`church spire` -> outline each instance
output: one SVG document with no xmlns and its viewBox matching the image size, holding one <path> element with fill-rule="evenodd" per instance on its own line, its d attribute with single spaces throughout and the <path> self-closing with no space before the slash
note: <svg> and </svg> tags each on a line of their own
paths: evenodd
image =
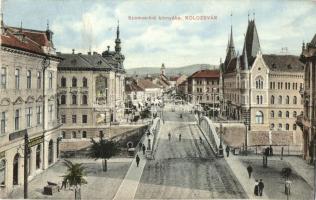
<svg viewBox="0 0 316 200">
<path fill-rule="evenodd" d="M 116 43 L 115 48 L 115 52 L 120 53 L 121 49 L 120 43 L 121 45 L 120 35 L 119 24 L 119 20 L 118 22 L 116 34 L 116 36 L 115 45 Z"/>
<path fill-rule="evenodd" d="M 231 59 L 232 59 L 236 57 L 235 46 L 234 48 L 233 33 L 233 28 L 231 24 L 231 30 L 229 39 L 228 44 L 226 57 L 224 63 L 224 69 L 226 69 Z"/>
<path fill-rule="evenodd" d="M 249 66 L 248 65 L 248 58 L 246 48 L 246 35 L 245 38 L 243 50 L 243 54 L 242 52 L 243 58 L 244 70 L 248 70 Z"/>
</svg>

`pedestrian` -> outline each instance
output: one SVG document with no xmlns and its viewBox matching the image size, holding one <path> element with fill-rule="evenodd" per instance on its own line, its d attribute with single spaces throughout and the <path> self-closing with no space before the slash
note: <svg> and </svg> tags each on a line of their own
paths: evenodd
<svg viewBox="0 0 316 200">
<path fill-rule="evenodd" d="M 138 155 L 136 157 L 136 162 L 138 168 L 140 160 L 140 159 Z"/>
<path fill-rule="evenodd" d="M 179 141 L 181 141 L 181 132 L 179 135 Z"/>
<path fill-rule="evenodd" d="M 203 142 L 202 138 L 200 137 L 199 136 L 200 142 L 201 145 Z"/>
<path fill-rule="evenodd" d="M 264 184 L 261 178 L 258 185 L 259 189 L 259 195 L 262 196 L 264 187 Z"/>
<path fill-rule="evenodd" d="M 226 148 L 226 152 L 228 158 L 229 156 L 230 148 L 227 144 Z"/>
<path fill-rule="evenodd" d="M 247 168 L 248 176 L 249 174 L 249 178 L 250 180 L 251 176 L 253 169 L 251 165 L 249 164 Z"/>
<path fill-rule="evenodd" d="M 260 195 L 259 194 L 259 185 L 258 180 L 255 180 L 254 194 L 256 196 Z"/>
<path fill-rule="evenodd" d="M 67 180 L 65 179 L 63 179 L 62 184 L 60 189 L 61 189 L 65 188 L 66 190 Z"/>
<path fill-rule="evenodd" d="M 168 136 L 170 142 L 171 139 L 171 133 L 169 131 Z"/>
<path fill-rule="evenodd" d="M 273 149 L 271 144 L 270 147 L 270 156 L 273 156 Z"/>
<path fill-rule="evenodd" d="M 146 148 L 144 144 L 143 144 L 142 148 L 143 152 L 143 155 L 145 155 L 145 152 Z"/>
</svg>

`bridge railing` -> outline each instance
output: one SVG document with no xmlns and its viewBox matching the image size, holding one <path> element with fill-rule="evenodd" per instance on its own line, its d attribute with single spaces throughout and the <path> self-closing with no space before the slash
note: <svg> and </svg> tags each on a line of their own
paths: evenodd
<svg viewBox="0 0 316 200">
<path fill-rule="evenodd" d="M 203 116 L 199 118 L 199 122 L 198 124 L 203 133 L 209 142 L 211 146 L 211 147 L 216 154 L 218 154 L 219 148 L 218 150 L 220 143 L 220 139 L 212 122 L 213 121 L 208 118 L 209 117 Z"/>
</svg>

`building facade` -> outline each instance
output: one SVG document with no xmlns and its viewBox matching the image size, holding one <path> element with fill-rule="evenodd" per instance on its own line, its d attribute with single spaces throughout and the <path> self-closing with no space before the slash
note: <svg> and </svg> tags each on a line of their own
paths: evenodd
<svg viewBox="0 0 316 200">
<path fill-rule="evenodd" d="M 86 139 L 97 136 L 102 132 L 106 137 L 110 137 L 105 129 L 112 124 L 117 124 L 124 118 L 124 97 L 125 85 L 124 87 L 125 72 L 123 64 L 125 57 L 121 53 L 121 41 L 119 37 L 119 27 L 117 27 L 117 33 L 115 43 L 115 51 L 110 51 L 110 47 L 100 55 L 96 52 L 85 54 L 77 53 L 65 54 L 57 53 L 63 60 L 58 66 L 58 80 L 59 110 L 60 119 L 63 124 L 62 131 L 63 138 L 67 140 Z"/>
<path fill-rule="evenodd" d="M 314 160 L 315 144 L 315 140 L 316 140 L 315 136 L 316 112 L 316 89 L 315 85 L 316 81 L 316 33 L 311 42 L 303 45 L 302 49 L 301 60 L 305 65 L 305 72 L 304 89 L 302 88 L 301 94 L 303 98 L 302 100 L 304 105 L 304 110 L 303 114 L 298 116 L 297 123 L 303 131 L 304 145 L 304 158 L 312 161 Z"/>
<path fill-rule="evenodd" d="M 219 104 L 220 99 L 219 94 L 219 78 L 220 74 L 219 70 L 201 70 L 194 73 L 190 76 L 187 79 L 187 98 L 190 103 L 195 104 L 200 104 L 204 109 L 205 110 L 210 110 L 218 115 L 219 109 L 220 109 Z M 184 84 L 186 84 L 185 81 Z"/>
<path fill-rule="evenodd" d="M 304 67 L 298 56 L 288 55 L 276 55 L 262 54 L 257 29 L 254 20 L 249 20 L 242 53 L 241 56 L 230 51 L 235 51 L 233 41 L 233 34 L 231 28 L 231 35 L 227 51 L 227 55 L 224 63 L 221 63 L 223 90 L 225 113 L 229 119 L 238 120 L 246 124 L 251 133 L 248 138 L 250 145 L 260 144 L 267 145 L 273 144 L 302 145 L 302 134 L 295 124 L 296 116 L 300 114 L 303 110 L 303 105 L 301 104 L 300 89 L 304 84 Z"/>
<path fill-rule="evenodd" d="M 57 66 L 61 59 L 55 55 L 55 51 L 52 38 L 53 34 L 47 26 L 47 31 L 32 30 L 28 29 L 11 27 L 7 26 L 1 21 L 1 49 L 0 54 L 1 64 L 0 68 L 1 72 L 0 80 L 1 84 L 0 91 L 0 111 L 1 115 L 0 134 L 0 198 L 6 196 L 12 189 L 15 185 L 23 185 L 24 181 L 24 156 L 28 154 L 28 180 L 44 170 L 57 161 L 59 154 L 60 130 L 60 125 L 57 119 L 57 86 L 56 82 L 57 76 Z M 24 145 L 25 137 L 26 132 L 28 136 L 29 151 L 25 151 Z"/>
</svg>

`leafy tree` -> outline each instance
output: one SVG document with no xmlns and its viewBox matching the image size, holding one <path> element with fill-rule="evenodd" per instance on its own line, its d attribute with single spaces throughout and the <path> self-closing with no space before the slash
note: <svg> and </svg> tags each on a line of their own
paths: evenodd
<svg viewBox="0 0 316 200">
<path fill-rule="evenodd" d="M 120 151 L 116 142 L 109 140 L 104 139 L 104 135 L 101 133 L 100 132 L 99 141 L 97 141 L 92 138 L 91 139 L 92 146 L 91 146 L 89 154 L 90 154 L 90 157 L 97 159 L 102 159 L 102 163 L 103 171 L 107 171 L 107 159 L 108 159 L 115 155 Z"/>
<path fill-rule="evenodd" d="M 71 161 L 67 160 L 65 160 L 64 163 L 65 164 L 67 168 L 67 172 L 63 177 L 64 181 L 69 183 L 70 186 L 75 186 L 75 199 L 78 199 L 78 196 L 80 199 L 80 189 L 77 187 L 88 183 L 83 177 L 85 174 L 85 172 L 84 172 L 86 168 L 83 166 L 82 167 L 82 163 L 72 163 Z"/>
</svg>

